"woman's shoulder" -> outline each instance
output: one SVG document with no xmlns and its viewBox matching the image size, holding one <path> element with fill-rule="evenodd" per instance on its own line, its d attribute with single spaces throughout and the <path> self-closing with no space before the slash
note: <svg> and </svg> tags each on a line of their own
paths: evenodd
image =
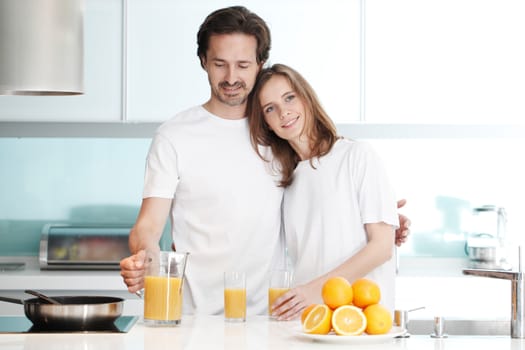
<svg viewBox="0 0 525 350">
<path fill-rule="evenodd" d="M 365 141 L 359 140 L 350 139 L 345 137 L 340 137 L 334 145 L 334 150 L 338 150 L 339 152 L 343 152 L 351 154 L 358 154 L 375 153 L 373 148 L 371 144 Z"/>
</svg>

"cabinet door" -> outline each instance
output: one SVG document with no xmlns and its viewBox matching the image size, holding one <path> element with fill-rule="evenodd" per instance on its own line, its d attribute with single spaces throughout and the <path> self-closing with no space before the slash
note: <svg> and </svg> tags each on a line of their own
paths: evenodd
<svg viewBox="0 0 525 350">
<path fill-rule="evenodd" d="M 373 123 L 490 124 L 524 124 L 525 105 L 522 100 L 525 93 L 525 46 L 521 44 L 525 39 L 525 2 L 518 0 L 499 1 L 451 0 L 436 1 L 430 0 L 367 0 L 366 5 L 366 120 Z"/>
<path fill-rule="evenodd" d="M 206 73 L 201 67 L 196 53 L 197 49 L 196 37 L 199 27 L 207 15 L 216 9 L 229 5 L 210 1 L 135 0 L 128 3 L 127 82 L 127 119 L 131 121 L 164 121 L 180 111 L 207 101 L 210 91 Z M 236 2 L 259 14 L 268 24 L 272 34 L 272 46 L 269 63 L 284 63 L 297 69 L 310 81 L 333 119 L 359 120 L 360 55 L 360 17 L 359 1 L 328 0 L 321 2 L 317 0 L 270 0 L 262 2 L 258 0 L 246 0 Z"/>
<path fill-rule="evenodd" d="M 206 74 L 200 66 L 197 55 L 196 35 L 200 24 L 210 10 L 209 1 L 134 0 L 128 3 L 127 50 L 127 119 L 133 121 L 164 121 L 179 111 L 207 100 L 209 92 Z"/>
<path fill-rule="evenodd" d="M 85 4 L 84 23 L 84 94 L 75 96 L 0 96 L 0 121 L 57 121 L 61 122 L 116 121 L 121 120 L 122 42 L 122 6 L 120 0 L 86 0 Z"/>
</svg>

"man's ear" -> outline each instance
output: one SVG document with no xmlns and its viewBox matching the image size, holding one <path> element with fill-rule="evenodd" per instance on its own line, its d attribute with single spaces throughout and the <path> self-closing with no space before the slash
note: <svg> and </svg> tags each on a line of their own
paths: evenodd
<svg viewBox="0 0 525 350">
<path fill-rule="evenodd" d="M 206 57 L 204 56 L 199 56 L 200 63 L 202 68 L 206 71 L 207 71 L 206 64 Z"/>
<path fill-rule="evenodd" d="M 264 66 L 266 62 L 267 61 L 263 61 L 259 63 L 258 66 L 258 72 L 260 72 Z"/>
</svg>

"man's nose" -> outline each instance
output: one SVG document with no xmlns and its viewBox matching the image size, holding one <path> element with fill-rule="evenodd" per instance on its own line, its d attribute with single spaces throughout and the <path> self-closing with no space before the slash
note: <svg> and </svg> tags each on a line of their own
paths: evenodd
<svg viewBox="0 0 525 350">
<path fill-rule="evenodd" d="M 226 72 L 225 81 L 229 83 L 231 85 L 235 84 L 237 82 L 236 75 L 236 70 L 237 69 L 229 67 Z"/>
</svg>

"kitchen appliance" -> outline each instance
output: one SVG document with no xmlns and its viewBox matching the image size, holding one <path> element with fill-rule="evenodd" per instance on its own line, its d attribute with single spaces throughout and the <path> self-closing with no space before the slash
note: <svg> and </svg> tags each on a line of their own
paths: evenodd
<svg viewBox="0 0 525 350">
<path fill-rule="evenodd" d="M 60 329 L 44 329 L 36 327 L 32 324 L 30 320 L 22 316 L 0 316 L 0 334 L 5 333 L 75 333 L 79 332 L 86 333 L 127 333 L 139 319 L 139 316 L 122 316 L 116 319 L 115 322 L 105 328 L 93 329 L 85 331 L 76 331 Z"/>
<path fill-rule="evenodd" d="M 79 225 L 57 224 L 46 224 L 42 230 L 40 243 L 39 262 L 41 270 L 119 270 L 120 260 L 130 255 L 128 244 L 128 238 L 131 225 Z"/>
<path fill-rule="evenodd" d="M 84 0 L 27 0 L 23 1 L 15 0 L 1 0 L 0 5 L 0 72 L 0 95 L 41 95 L 48 96 L 77 95 L 83 93 L 84 70 L 83 66 L 84 54 L 83 42 L 84 34 L 83 16 L 84 10 Z"/>
<path fill-rule="evenodd" d="M 505 247 L 506 225 L 506 212 L 504 208 L 493 205 L 485 205 L 473 209 L 473 218 L 471 232 L 468 238 L 465 246 L 465 250 L 471 262 L 471 267 L 484 268 L 501 268 L 506 264 Z"/>
<path fill-rule="evenodd" d="M 48 330 L 61 330 L 84 331 L 112 328 L 115 320 L 122 315 L 124 299 L 115 297 L 93 296 L 57 296 L 52 298 L 60 304 L 52 304 L 42 300 L 41 298 L 33 298 L 25 300 L 18 299 L 0 296 L 0 301 L 21 304 L 24 306 L 24 312 L 26 316 L 36 328 Z"/>
</svg>

